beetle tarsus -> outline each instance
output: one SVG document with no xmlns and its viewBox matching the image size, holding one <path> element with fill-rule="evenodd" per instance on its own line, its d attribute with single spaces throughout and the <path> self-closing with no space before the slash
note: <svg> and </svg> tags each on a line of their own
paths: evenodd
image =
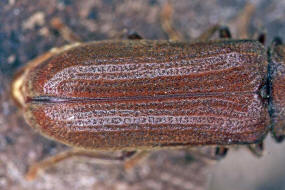
<svg viewBox="0 0 285 190">
<path fill-rule="evenodd" d="M 255 155 L 255 156 L 260 157 L 263 155 L 264 146 L 263 142 L 259 142 L 261 143 L 253 144 L 248 145 L 249 150 Z"/>
</svg>

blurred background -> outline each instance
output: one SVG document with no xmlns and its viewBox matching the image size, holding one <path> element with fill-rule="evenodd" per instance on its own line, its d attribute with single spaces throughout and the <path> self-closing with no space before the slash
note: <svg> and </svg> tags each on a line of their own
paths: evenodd
<svg viewBox="0 0 285 190">
<path fill-rule="evenodd" d="M 58 189 L 63 190 L 83 189 L 90 190 L 136 190 L 145 189 L 210 190 L 248 190 L 285 189 L 285 143 L 278 144 L 273 141 L 269 134 L 266 138 L 264 156 L 260 158 L 255 157 L 243 147 L 233 147 L 229 152 L 226 158 L 216 163 L 209 163 L 191 156 L 191 152 L 182 150 L 163 150 L 152 153 L 146 160 L 129 172 L 125 172 L 121 163 L 99 163 L 93 159 L 83 157 L 66 160 L 40 174 L 34 181 L 29 182 L 24 179 L 24 175 L 29 165 L 37 161 L 67 149 L 64 145 L 46 139 L 33 131 L 24 121 L 11 99 L 10 94 L 10 84 L 13 76 L 20 67 L 24 65 L 30 60 L 54 47 L 61 46 L 68 43 L 51 24 L 52 18 L 58 18 L 84 41 L 96 40 L 113 39 L 121 35 L 122 31 L 135 31 L 147 39 L 168 39 L 167 35 L 161 26 L 161 14 L 165 3 L 169 2 L 173 11 L 172 19 L 175 29 L 180 32 L 184 39 L 188 41 L 193 40 L 209 27 L 216 24 L 229 25 L 235 39 L 243 36 L 244 28 L 240 26 L 240 21 L 245 18 L 248 23 L 246 31 L 251 39 L 261 32 L 267 33 L 266 45 L 270 44 L 274 36 L 281 36 L 285 41 L 285 0 L 255 0 L 251 1 L 239 0 L 228 1 L 224 0 L 182 0 L 178 1 L 154 0 L 121 0 L 117 1 L 109 0 L 86 0 L 82 1 L 68 0 L 0 0 L 0 131 L 0 189 L 7 190 L 37 189 L 42 190 Z M 250 14 L 243 12 L 251 3 Z"/>
</svg>

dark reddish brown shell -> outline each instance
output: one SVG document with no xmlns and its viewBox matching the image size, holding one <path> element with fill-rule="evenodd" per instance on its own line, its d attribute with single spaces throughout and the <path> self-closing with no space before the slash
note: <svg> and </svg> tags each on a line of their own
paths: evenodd
<svg viewBox="0 0 285 190">
<path fill-rule="evenodd" d="M 270 99 L 270 111 L 273 133 L 277 138 L 276 139 L 280 139 L 284 138 L 285 134 L 285 45 L 277 44 L 275 44 L 269 51 L 270 65 L 269 65 Z"/>
<path fill-rule="evenodd" d="M 51 138 L 73 146 L 91 149 L 132 149 L 149 148 L 166 146 L 247 144 L 259 141 L 267 132 L 269 121 L 266 102 L 260 97 L 260 90 L 265 83 L 266 75 L 266 54 L 262 45 L 255 41 L 246 40 L 226 41 L 193 44 L 180 42 L 137 40 L 129 41 L 102 41 L 83 44 L 54 56 L 31 69 L 24 79 L 24 85 L 22 93 L 26 102 L 24 109 L 27 122 L 43 134 Z"/>
</svg>

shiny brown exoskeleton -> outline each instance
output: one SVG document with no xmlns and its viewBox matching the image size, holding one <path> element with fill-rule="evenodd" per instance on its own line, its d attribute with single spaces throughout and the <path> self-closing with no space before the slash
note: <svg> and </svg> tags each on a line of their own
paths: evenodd
<svg viewBox="0 0 285 190">
<path fill-rule="evenodd" d="M 254 40 L 226 40 L 196 43 L 142 40 L 119 40 L 117 41 L 103 41 L 77 44 L 64 47 L 48 53 L 31 62 L 21 74 L 17 76 L 13 83 L 13 95 L 23 111 L 26 121 L 34 128 L 48 137 L 74 147 L 90 150 L 150 150 L 155 148 L 180 146 L 250 144 L 261 142 L 270 129 L 279 142 L 285 134 L 284 124 L 285 92 L 285 47 L 277 40 L 267 52 L 262 44 Z"/>
</svg>

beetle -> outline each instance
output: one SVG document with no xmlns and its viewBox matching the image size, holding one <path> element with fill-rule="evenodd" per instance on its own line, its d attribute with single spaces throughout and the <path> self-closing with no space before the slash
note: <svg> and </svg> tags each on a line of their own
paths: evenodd
<svg viewBox="0 0 285 190">
<path fill-rule="evenodd" d="M 186 42 L 157 40 L 145 40 L 136 34 L 129 36 L 129 40 L 109 40 L 84 43 L 77 43 L 59 48 L 53 49 L 32 61 L 16 76 L 12 84 L 12 93 L 13 97 L 24 114 L 25 121 L 44 136 L 84 151 L 75 151 L 38 164 L 28 172 L 28 177 L 34 178 L 38 169 L 71 155 L 84 154 L 88 151 L 125 151 L 121 157 L 108 157 L 108 159 L 124 159 L 133 156 L 127 164 L 129 168 L 149 150 L 164 148 L 190 147 L 208 145 L 226 146 L 240 144 L 259 145 L 270 130 L 278 143 L 283 140 L 285 132 L 284 126 L 285 88 L 283 84 L 285 77 L 284 59 L 285 48 L 280 39 L 275 39 L 268 51 L 258 40 L 237 40 L 227 39 L 212 41 Z M 226 28 L 220 28 L 220 34 L 221 38 L 230 38 L 230 31 Z M 136 150 L 140 150 L 140 154 L 134 154 Z M 95 157 L 105 157 L 96 153 Z"/>
</svg>

